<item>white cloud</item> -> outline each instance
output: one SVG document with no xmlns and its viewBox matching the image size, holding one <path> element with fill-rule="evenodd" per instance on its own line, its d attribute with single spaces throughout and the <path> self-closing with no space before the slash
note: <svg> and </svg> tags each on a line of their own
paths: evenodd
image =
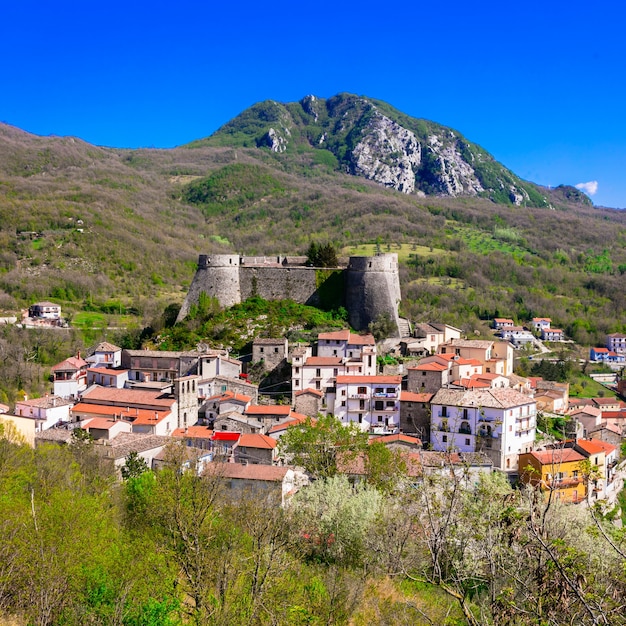
<svg viewBox="0 0 626 626">
<path fill-rule="evenodd" d="M 583 191 L 589 195 L 592 196 L 597 192 L 598 188 L 598 181 L 588 181 L 590 182 L 580 183 L 575 185 L 576 188 Z"/>
</svg>

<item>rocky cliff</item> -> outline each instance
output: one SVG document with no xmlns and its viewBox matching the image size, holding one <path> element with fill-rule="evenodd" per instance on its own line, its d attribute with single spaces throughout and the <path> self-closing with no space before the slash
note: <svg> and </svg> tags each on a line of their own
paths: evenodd
<svg viewBox="0 0 626 626">
<path fill-rule="evenodd" d="M 347 173 L 365 178 L 407 194 L 487 197 L 499 203 L 519 205 L 543 206 L 548 203 L 535 186 L 520 179 L 496 161 L 491 155 L 456 131 L 429 121 L 408 117 L 384 102 L 348 94 L 340 94 L 327 100 L 308 95 L 299 102 L 284 104 L 272 101 L 258 103 L 235 118 L 210 137 L 190 145 L 236 145 L 266 148 L 275 153 L 302 150 L 327 150 L 336 157 L 339 168 Z"/>
</svg>

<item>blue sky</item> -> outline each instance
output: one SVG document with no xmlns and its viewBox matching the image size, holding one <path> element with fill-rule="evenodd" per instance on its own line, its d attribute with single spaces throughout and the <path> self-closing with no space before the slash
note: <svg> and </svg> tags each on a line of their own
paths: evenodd
<svg viewBox="0 0 626 626">
<path fill-rule="evenodd" d="M 594 204 L 626 208 L 626 46 L 623 33 L 626 9 L 618 0 L 589 2 L 553 0 L 516 2 L 403 2 L 293 2 L 121 1 L 5 0 L 0 5 L 0 120 L 37 134 L 72 135 L 98 145 L 121 147 L 173 147 L 208 135 L 250 105 L 262 100 L 295 101 L 310 93 L 325 98 L 343 91 L 383 99 L 407 114 L 451 126 L 484 148 L 521 177 L 543 185 L 595 183 Z"/>
</svg>

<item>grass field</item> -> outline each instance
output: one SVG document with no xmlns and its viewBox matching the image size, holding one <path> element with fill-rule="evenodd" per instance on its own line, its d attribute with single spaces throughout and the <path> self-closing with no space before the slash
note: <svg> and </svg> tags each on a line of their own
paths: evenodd
<svg viewBox="0 0 626 626">
<path fill-rule="evenodd" d="M 449 253 L 446 249 L 435 248 L 413 244 L 381 244 L 372 243 L 356 246 L 348 246 L 342 249 L 343 256 L 372 256 L 377 253 L 377 249 L 383 253 L 397 253 L 399 262 L 406 263 L 411 255 L 417 255 L 421 257 L 436 256 L 443 256 Z"/>
</svg>

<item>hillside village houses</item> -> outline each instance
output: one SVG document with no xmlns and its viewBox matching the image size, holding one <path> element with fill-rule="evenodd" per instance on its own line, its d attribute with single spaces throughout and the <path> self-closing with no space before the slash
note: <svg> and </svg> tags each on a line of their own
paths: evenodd
<svg viewBox="0 0 626 626">
<path fill-rule="evenodd" d="M 321 414 L 332 414 L 345 424 L 353 424 L 389 445 L 401 445 L 410 455 L 420 448 L 419 467 L 441 464 L 442 455 L 471 461 L 479 471 L 502 471 L 514 480 L 526 466 L 535 466 L 540 479 L 529 483 L 555 489 L 544 463 L 546 444 L 536 442 L 538 410 L 568 417 L 590 444 L 582 443 L 566 454 L 579 460 L 591 451 L 604 450 L 601 472 L 604 479 L 593 487 L 598 498 L 613 481 L 618 447 L 626 433 L 626 404 L 614 399 L 595 399 L 595 404 L 570 405 L 568 385 L 518 376 L 513 371 L 517 327 L 511 318 L 495 318 L 493 325 L 505 339 L 464 339 L 459 329 L 441 323 L 416 324 L 413 338 L 403 339 L 399 349 L 411 362 L 384 372 L 373 335 L 345 330 L 320 333 L 313 345 L 291 344 L 284 337 L 254 339 L 252 359 L 266 372 L 291 370 L 291 402 L 272 405 L 246 378 L 243 361 L 231 357 L 226 350 L 202 349 L 177 352 L 123 349 L 103 341 L 85 354 L 69 357 L 52 368 L 53 395 L 16 403 L 14 420 L 22 420 L 30 441 L 68 441 L 70 430 L 77 425 L 89 433 L 103 453 L 119 467 L 124 463 L 120 453 L 136 448 L 149 463 L 163 463 L 166 443 L 178 442 L 202 459 L 202 466 L 218 460 L 245 466 L 276 466 L 285 462 L 277 453 L 280 436 Z M 288 474 L 264 475 L 251 469 L 234 474 L 228 479 L 240 487 L 243 482 L 277 488 Z M 578 502 L 590 495 L 579 488 L 562 495 L 565 500 Z M 537 332 L 550 332 L 550 319 L 537 317 L 532 322 Z"/>
</svg>

